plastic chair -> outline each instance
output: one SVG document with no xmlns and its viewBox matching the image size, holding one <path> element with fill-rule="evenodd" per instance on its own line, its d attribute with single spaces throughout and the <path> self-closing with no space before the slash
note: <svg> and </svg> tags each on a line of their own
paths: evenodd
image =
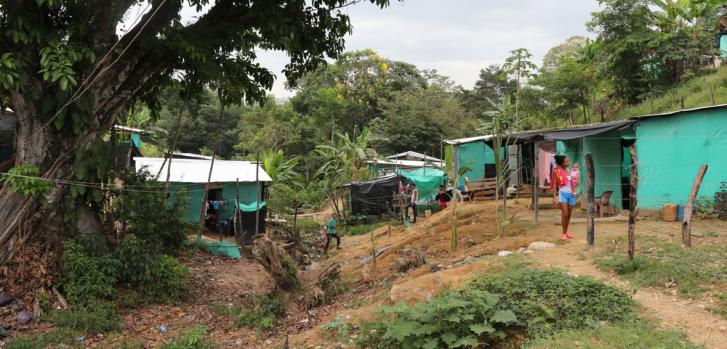
<svg viewBox="0 0 727 349">
<path fill-rule="evenodd" d="M 604 217 L 604 210 L 608 208 L 608 213 L 610 216 L 614 216 L 613 208 L 610 204 L 610 198 L 613 192 L 614 191 L 606 191 L 602 193 L 598 199 L 597 199 L 595 203 L 599 217 Z"/>
</svg>

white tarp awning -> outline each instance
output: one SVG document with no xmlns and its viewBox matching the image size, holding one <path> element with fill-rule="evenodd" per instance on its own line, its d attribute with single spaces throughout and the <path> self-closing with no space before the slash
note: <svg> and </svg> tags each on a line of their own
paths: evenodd
<svg viewBox="0 0 727 349">
<path fill-rule="evenodd" d="M 269 176 L 261 167 L 248 161 L 215 160 L 210 182 L 234 182 L 238 180 L 241 182 L 255 182 L 256 178 L 256 168 L 259 168 L 258 177 L 260 182 L 269 182 L 273 180 Z M 211 160 L 199 159 L 180 159 L 176 158 L 171 161 L 170 178 L 170 182 L 193 183 L 206 183 L 208 178 Z M 154 175 L 156 175 L 164 162 L 164 158 L 135 157 L 134 159 L 137 172 L 145 168 Z M 159 180 L 164 181 L 166 178 L 166 169 L 168 163 L 165 165 Z"/>
</svg>

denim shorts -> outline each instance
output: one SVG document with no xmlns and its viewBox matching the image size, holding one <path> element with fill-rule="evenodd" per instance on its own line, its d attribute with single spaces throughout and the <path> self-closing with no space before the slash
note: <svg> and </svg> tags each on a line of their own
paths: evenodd
<svg viewBox="0 0 727 349">
<path fill-rule="evenodd" d="M 559 202 L 562 203 L 568 203 L 569 206 L 575 206 L 576 204 L 576 198 L 574 193 L 570 193 L 561 191 L 559 193 Z"/>
</svg>

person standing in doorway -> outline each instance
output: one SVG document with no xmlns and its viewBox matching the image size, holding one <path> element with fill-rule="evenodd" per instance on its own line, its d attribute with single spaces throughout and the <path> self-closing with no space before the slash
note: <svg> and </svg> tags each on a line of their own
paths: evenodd
<svg viewBox="0 0 727 349">
<path fill-rule="evenodd" d="M 336 248 L 340 250 L 340 237 L 337 233 L 335 226 L 336 222 L 332 215 L 328 220 L 327 222 L 326 235 L 326 242 L 324 250 L 326 254 L 330 243 L 333 238 L 335 238 L 337 242 L 337 244 Z"/>
<path fill-rule="evenodd" d="M 569 160 L 565 155 L 555 155 L 555 167 L 552 173 L 551 186 L 553 193 L 553 204 L 556 208 L 560 206 L 562 218 L 561 216 L 562 234 L 560 239 L 565 240 L 573 238 L 568 232 L 568 229 L 571 217 L 572 210 L 576 203 L 575 195 L 574 184 L 571 174 L 568 170 Z"/>
<path fill-rule="evenodd" d="M 413 181 L 411 184 L 411 202 L 408 207 L 412 207 L 412 214 L 413 218 L 412 223 L 416 223 L 417 215 L 417 211 L 416 204 L 418 200 L 418 190 L 416 185 Z M 408 208 L 407 210 L 407 216 L 408 214 Z"/>
</svg>

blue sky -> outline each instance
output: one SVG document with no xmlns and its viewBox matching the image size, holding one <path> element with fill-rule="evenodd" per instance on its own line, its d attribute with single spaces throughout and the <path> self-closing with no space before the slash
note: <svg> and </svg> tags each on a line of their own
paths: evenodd
<svg viewBox="0 0 727 349">
<path fill-rule="evenodd" d="M 471 88 L 476 80 L 480 69 L 492 63 L 502 63 L 510 50 L 522 47 L 527 48 L 533 53 L 538 64 L 547 50 L 574 35 L 588 35 L 585 24 L 590 18 L 590 13 L 598 9 L 597 0 L 405 0 L 401 2 L 392 0 L 391 6 L 381 9 L 365 1 L 345 9 L 352 19 L 353 32 L 346 40 L 347 51 L 370 48 L 387 58 L 413 63 L 421 69 L 435 69 L 466 88 Z M 260 63 L 275 73 L 277 77 L 272 93 L 279 98 L 291 97 L 296 92 L 285 90 L 282 71 L 287 59 L 285 55 L 275 52 L 260 52 Z"/>
</svg>

